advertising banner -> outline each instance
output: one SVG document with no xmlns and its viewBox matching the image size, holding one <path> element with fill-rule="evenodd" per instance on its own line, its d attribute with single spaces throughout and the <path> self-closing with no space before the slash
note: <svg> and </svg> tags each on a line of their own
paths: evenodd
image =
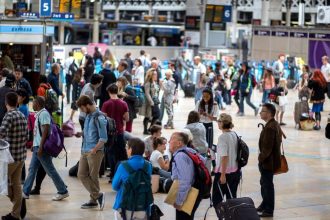
<svg viewBox="0 0 330 220">
<path fill-rule="evenodd" d="M 308 61 L 310 68 L 316 68 L 320 69 L 322 65 L 322 61 L 321 60 L 322 56 L 326 56 L 324 55 L 330 56 L 330 41 L 312 40 L 309 41 Z"/>
</svg>

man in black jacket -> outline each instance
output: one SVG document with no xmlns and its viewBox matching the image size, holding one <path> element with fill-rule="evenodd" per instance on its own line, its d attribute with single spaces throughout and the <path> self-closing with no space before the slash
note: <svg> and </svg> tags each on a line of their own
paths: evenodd
<svg viewBox="0 0 330 220">
<path fill-rule="evenodd" d="M 5 85 L 4 87 L 0 88 L 0 124 L 1 124 L 4 117 L 7 111 L 6 105 L 5 102 L 5 98 L 8 92 L 14 92 L 14 88 L 16 79 L 14 75 L 12 74 L 8 74 L 6 78 Z"/>
<path fill-rule="evenodd" d="M 116 77 L 114 73 L 111 69 L 111 63 L 110 61 L 106 61 L 103 65 L 103 70 L 99 73 L 104 77 L 103 79 L 101 87 L 99 88 L 99 92 L 97 92 L 96 97 L 100 98 L 100 110 L 102 107 L 104 102 L 106 102 L 110 97 L 106 89 L 107 89 L 108 86 L 116 82 Z"/>
<path fill-rule="evenodd" d="M 16 69 L 15 71 L 16 81 L 16 86 L 17 90 L 19 89 L 23 89 L 27 91 L 29 97 L 33 95 L 32 92 L 32 90 L 29 82 L 23 77 L 23 73 L 20 69 Z"/>
</svg>

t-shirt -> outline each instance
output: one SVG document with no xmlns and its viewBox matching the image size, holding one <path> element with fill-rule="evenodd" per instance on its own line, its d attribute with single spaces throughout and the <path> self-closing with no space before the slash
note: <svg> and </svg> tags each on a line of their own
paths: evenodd
<svg viewBox="0 0 330 220">
<path fill-rule="evenodd" d="M 83 88 L 80 94 L 80 98 L 83 95 L 85 95 L 89 97 L 90 99 L 94 101 L 95 91 L 91 84 L 92 83 L 87 83 Z M 86 113 L 85 113 L 81 111 L 79 117 L 79 118 L 84 119 L 86 118 Z"/>
<path fill-rule="evenodd" d="M 208 105 L 205 105 L 205 108 L 207 113 L 212 115 L 212 116 L 217 118 L 219 114 L 219 108 L 217 104 L 215 103 L 214 102 L 213 108 L 210 114 L 208 111 Z M 200 115 L 200 122 L 203 123 L 212 123 L 212 121 L 209 117 L 203 116 L 201 113 Z M 198 101 L 195 107 L 195 111 L 196 111 L 200 113 L 199 111 L 200 101 Z"/>
<path fill-rule="evenodd" d="M 327 82 L 328 81 L 329 83 L 330 79 L 330 65 L 328 62 L 326 65 L 322 65 L 321 70 L 321 71 L 324 76 Z"/>
<path fill-rule="evenodd" d="M 29 112 L 29 110 L 27 104 L 23 104 L 19 106 L 18 110 L 22 113 L 23 113 L 23 115 L 27 118 L 28 118 Z"/>
<path fill-rule="evenodd" d="M 110 99 L 103 104 L 102 108 L 102 112 L 106 113 L 108 117 L 109 117 L 115 120 L 116 124 L 117 133 L 119 134 L 123 134 L 124 132 L 124 117 L 123 119 L 124 114 L 128 112 L 128 104 L 120 99 Z"/>
<path fill-rule="evenodd" d="M 238 168 L 237 159 L 237 137 L 235 132 L 231 131 L 229 132 L 225 132 L 221 135 L 219 136 L 218 141 L 217 147 L 216 166 L 216 173 L 220 173 L 222 169 L 221 166 L 221 157 L 228 156 L 229 158 L 227 166 L 226 173 L 231 173 L 236 172 Z"/>
<path fill-rule="evenodd" d="M 151 162 L 153 167 L 161 169 L 161 168 L 158 161 L 160 157 L 161 159 L 163 156 L 161 152 L 157 150 L 154 150 L 151 155 L 150 158 L 150 162 Z"/>
<path fill-rule="evenodd" d="M 37 111 L 36 118 L 34 128 L 34 135 L 33 142 L 33 146 L 38 146 L 40 145 L 41 137 L 39 126 L 39 122 L 40 124 L 42 133 L 43 131 L 42 125 L 50 125 L 51 121 L 51 117 L 47 110 L 45 109 L 43 109 L 38 112 Z"/>
</svg>

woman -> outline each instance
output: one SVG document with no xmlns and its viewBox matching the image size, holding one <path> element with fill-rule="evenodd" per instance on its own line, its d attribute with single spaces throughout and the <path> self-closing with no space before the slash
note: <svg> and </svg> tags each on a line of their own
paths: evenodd
<svg viewBox="0 0 330 220">
<path fill-rule="evenodd" d="M 244 116 L 244 102 L 245 98 L 248 105 L 254 110 L 255 116 L 257 116 L 259 109 L 260 108 L 258 108 L 252 104 L 251 100 L 252 90 L 253 92 L 252 79 L 253 81 L 252 76 L 250 72 L 250 69 L 247 63 L 245 61 L 242 65 L 242 69 L 241 67 L 242 72 L 239 78 L 239 86 L 240 100 L 240 104 L 238 116 Z"/>
<path fill-rule="evenodd" d="M 143 134 L 149 134 L 148 129 L 148 124 L 151 118 L 151 125 L 155 124 L 159 118 L 160 117 L 160 113 L 159 104 L 160 104 L 159 97 L 159 86 L 157 83 L 158 76 L 157 73 L 154 68 L 152 68 L 147 71 L 144 87 L 145 92 L 146 100 L 140 110 L 140 114 L 144 116 L 145 116 L 143 123 L 144 127 L 144 131 Z"/>
<path fill-rule="evenodd" d="M 128 82 L 126 78 L 127 77 L 119 77 L 117 81 L 118 91 L 119 89 L 118 96 L 120 98 L 121 98 L 127 103 L 129 111 L 129 121 L 126 122 L 126 131 L 128 132 L 132 132 L 132 130 L 133 120 L 138 117 L 137 116 L 135 107 L 136 97 L 133 89 L 131 88 L 133 87 L 128 86 Z"/>
<path fill-rule="evenodd" d="M 98 73 L 102 70 L 102 63 L 103 59 L 102 54 L 100 51 L 100 48 L 96 47 L 95 46 L 94 51 L 93 58 L 95 66 L 95 72 Z"/>
<path fill-rule="evenodd" d="M 208 65 L 207 67 L 206 74 L 209 80 L 212 80 L 215 76 L 215 75 L 212 65 Z"/>
<path fill-rule="evenodd" d="M 23 113 L 26 118 L 27 120 L 29 115 L 29 110 L 28 106 L 29 102 L 29 96 L 26 90 L 24 89 L 18 89 L 16 92 L 18 96 L 18 103 L 19 105 L 18 110 L 22 113 Z"/>
<path fill-rule="evenodd" d="M 301 101 L 303 98 L 307 101 L 310 97 L 310 91 L 308 87 L 309 75 L 309 74 L 310 73 L 306 72 L 301 75 L 301 78 L 299 82 L 296 87 L 297 90 L 298 88 L 298 96 Z"/>
<path fill-rule="evenodd" d="M 321 120 L 321 112 L 323 111 L 323 107 L 325 99 L 325 94 L 327 90 L 327 83 L 323 75 L 319 69 L 315 70 L 312 76 L 310 81 L 308 82 L 308 86 L 312 91 L 311 97 L 310 101 L 313 103 L 312 111 L 315 115 L 316 125 L 314 126 L 314 130 L 320 130 L 321 128 L 320 124 Z"/>
<path fill-rule="evenodd" d="M 84 66 L 84 78 L 86 83 L 89 83 L 93 74 L 94 74 L 95 68 L 93 57 L 89 55 L 86 55 L 86 62 Z"/>
<path fill-rule="evenodd" d="M 218 138 L 217 151 L 217 155 L 215 175 L 213 186 L 212 199 L 213 203 L 216 207 L 219 203 L 223 201 L 223 196 L 226 195 L 226 199 L 235 198 L 237 197 L 237 190 L 241 175 L 241 171 L 238 167 L 237 160 L 237 134 L 231 130 L 234 126 L 232 122 L 232 117 L 229 115 L 224 113 L 219 116 L 218 122 L 218 126 L 222 133 Z M 222 193 L 220 193 L 219 186 L 220 188 Z M 228 189 L 228 188 L 230 189 L 230 194 Z"/>
<path fill-rule="evenodd" d="M 152 153 L 150 157 L 150 162 L 151 162 L 153 167 L 159 169 L 159 174 L 161 177 L 170 178 L 172 173 L 168 172 L 170 165 L 170 161 L 163 155 L 165 150 L 166 150 L 166 146 L 167 142 L 166 138 L 162 137 L 159 137 L 154 139 L 153 146 L 154 151 Z"/>
<path fill-rule="evenodd" d="M 82 68 L 78 68 L 77 72 L 74 74 L 72 82 L 72 88 L 73 86 L 72 93 L 72 99 L 71 110 L 70 120 L 73 120 L 73 117 L 75 113 L 78 109 L 77 105 L 76 107 L 76 102 L 80 96 L 81 91 L 85 84 L 84 80 L 83 79 L 83 75 L 84 69 Z"/>
<path fill-rule="evenodd" d="M 200 121 L 200 117 L 199 113 L 195 111 L 191 111 L 188 116 L 187 124 L 184 129 L 188 129 L 191 133 L 193 138 L 192 139 L 192 146 L 194 146 L 194 149 L 204 156 L 207 156 L 208 146 L 208 144 L 206 140 L 206 131 L 205 127 Z"/>
<path fill-rule="evenodd" d="M 276 94 L 277 98 L 274 103 L 274 104 L 276 108 L 276 112 L 275 117 L 276 121 L 278 121 L 281 126 L 285 126 L 287 124 L 283 122 L 283 117 L 286 110 L 287 102 L 287 97 L 286 97 L 288 93 L 287 82 L 285 78 L 281 78 L 278 86 L 276 89 Z M 285 101 L 283 101 L 279 100 L 281 99 Z"/>
<path fill-rule="evenodd" d="M 212 88 L 215 94 L 215 100 L 217 103 L 219 107 L 219 109 L 224 110 L 225 110 L 225 105 L 223 95 L 226 93 L 225 80 L 224 80 L 222 75 L 220 74 L 218 75 L 216 75 L 214 79 L 213 78 L 211 85 L 212 83 Z"/>
<path fill-rule="evenodd" d="M 215 154 L 213 150 L 212 151 L 213 141 L 213 132 L 214 134 L 213 127 L 213 122 L 217 119 L 219 112 L 219 108 L 216 102 L 215 101 L 214 103 L 212 90 L 209 88 L 205 88 L 207 89 L 204 89 L 202 94 L 202 98 L 199 102 L 198 100 L 195 110 L 196 111 L 200 114 L 200 122 L 202 122 L 205 127 L 206 131 L 206 139 L 210 150 L 213 168 L 215 167 Z"/>
<path fill-rule="evenodd" d="M 140 59 L 136 59 L 134 62 L 134 66 L 132 70 L 132 74 L 134 75 L 133 78 L 134 85 L 143 85 L 144 83 L 144 77 L 145 73 L 144 68 L 142 64 L 142 61 Z"/>
<path fill-rule="evenodd" d="M 144 140 L 145 146 L 145 150 L 144 154 L 145 158 L 149 159 L 151 154 L 152 154 L 153 150 L 153 143 L 155 139 L 161 137 L 162 131 L 162 127 L 158 125 L 154 125 L 149 129 L 151 134 L 151 135 L 145 138 Z"/>
<path fill-rule="evenodd" d="M 269 97 L 269 95 L 271 91 L 275 86 L 275 79 L 272 72 L 272 69 L 266 69 L 265 72 L 262 82 L 263 94 L 262 100 L 262 104 L 268 103 L 270 102 Z"/>
<path fill-rule="evenodd" d="M 112 52 L 108 49 L 106 49 L 103 57 L 103 63 L 107 62 L 105 61 L 110 61 L 111 63 L 112 70 L 118 69 L 117 68 L 119 64 L 116 58 L 113 53 L 110 53 Z"/>
<path fill-rule="evenodd" d="M 174 129 L 173 118 L 174 118 L 173 105 L 176 95 L 176 84 L 173 78 L 173 73 L 171 69 L 167 69 L 165 73 L 165 77 L 166 77 L 162 84 L 162 88 L 164 92 L 162 98 L 162 105 L 161 103 L 162 114 L 160 115 L 163 115 L 164 109 L 165 108 L 168 116 L 168 120 L 166 124 L 164 126 L 165 129 Z M 159 120 L 162 120 L 162 116 L 160 117 L 161 119 Z"/>
</svg>

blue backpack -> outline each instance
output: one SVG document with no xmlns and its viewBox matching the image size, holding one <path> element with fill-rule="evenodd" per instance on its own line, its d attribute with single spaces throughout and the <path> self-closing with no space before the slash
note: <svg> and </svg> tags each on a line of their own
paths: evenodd
<svg viewBox="0 0 330 220">
<path fill-rule="evenodd" d="M 136 109 L 143 107 L 142 106 L 145 102 L 145 97 L 144 88 L 141 86 L 129 86 L 129 88 L 131 88 L 134 92 L 136 97 L 135 101 L 134 106 Z"/>
</svg>

